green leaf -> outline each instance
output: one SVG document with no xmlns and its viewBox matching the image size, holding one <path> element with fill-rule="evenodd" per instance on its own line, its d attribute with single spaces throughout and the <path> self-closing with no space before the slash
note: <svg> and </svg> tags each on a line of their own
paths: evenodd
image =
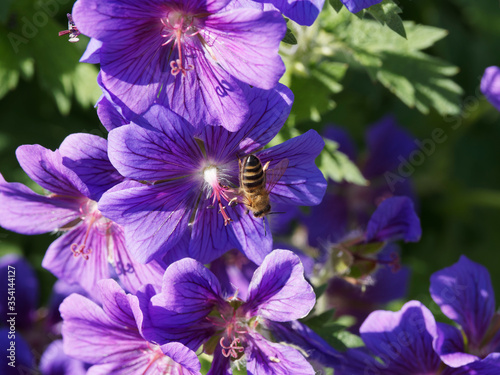
<svg viewBox="0 0 500 375">
<path fill-rule="evenodd" d="M 349 57 L 351 62 L 364 68 L 373 80 L 378 80 L 408 106 L 417 108 L 420 112 L 427 114 L 432 107 L 441 115 L 453 115 L 461 112 L 460 101 L 462 89 L 448 77 L 458 73 L 458 68 L 444 61 L 426 54 L 421 51 L 448 34 L 445 30 L 432 27 L 417 25 L 411 22 L 404 22 L 407 33 L 407 41 L 376 22 L 367 20 L 360 21 L 353 18 L 348 27 L 346 39 L 346 43 L 350 52 Z"/>
<path fill-rule="evenodd" d="M 334 10 L 338 13 L 339 13 L 343 6 L 343 3 L 339 0 L 330 0 L 330 3 Z"/>
<path fill-rule="evenodd" d="M 343 87 L 339 82 L 344 76 L 348 66 L 347 64 L 343 63 L 334 62 L 325 60 L 318 64 L 315 68 L 311 69 L 311 75 L 314 77 L 329 89 L 331 92 L 336 93 L 342 91 Z"/>
<path fill-rule="evenodd" d="M 282 40 L 282 42 L 287 43 L 285 44 L 296 45 L 297 43 L 297 41 L 291 29 L 287 28 L 286 33 Z"/>
<path fill-rule="evenodd" d="M 385 25 L 402 37 L 406 39 L 406 33 L 403 22 L 399 15 L 402 11 L 396 3 L 392 0 L 385 0 L 380 3 L 372 6 L 367 9 L 367 12 L 383 25 Z"/>
<path fill-rule="evenodd" d="M 353 348 L 365 346 L 361 338 L 360 337 L 345 330 L 342 330 L 334 333 L 334 337 L 340 342 L 347 348 Z"/>
<path fill-rule="evenodd" d="M 338 150 L 338 144 L 332 140 L 324 139 L 325 143 L 325 147 L 319 157 L 319 167 L 327 179 L 330 179 L 336 182 L 340 182 L 344 181 L 359 185 L 368 185 L 368 181 L 363 176 L 355 164 L 343 153 Z"/>
<path fill-rule="evenodd" d="M 316 315 L 307 319 L 307 320 L 303 321 L 307 326 L 315 331 L 319 331 L 328 323 L 332 321 L 335 311 L 335 309 L 330 309 L 318 315 Z"/>
<path fill-rule="evenodd" d="M 313 286 L 313 287 L 316 297 L 316 299 L 320 299 L 318 298 L 321 297 L 326 290 L 328 285 L 326 283 L 316 287 Z"/>
</svg>

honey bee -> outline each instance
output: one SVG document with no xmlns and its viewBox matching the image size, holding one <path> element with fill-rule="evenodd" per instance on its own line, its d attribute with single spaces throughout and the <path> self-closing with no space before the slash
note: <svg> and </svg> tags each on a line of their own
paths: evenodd
<svg viewBox="0 0 500 375">
<path fill-rule="evenodd" d="M 256 218 L 263 218 L 270 213 L 271 209 L 269 194 L 273 188 L 283 175 L 289 163 L 288 159 L 283 159 L 276 164 L 272 169 L 269 170 L 270 160 L 263 166 L 259 158 L 252 154 L 242 159 L 244 160 L 239 159 L 239 181 L 240 185 L 236 192 L 237 197 L 234 197 L 229 203 L 229 205 L 235 204 L 238 200 L 246 206 L 247 212 L 251 211 Z"/>
</svg>

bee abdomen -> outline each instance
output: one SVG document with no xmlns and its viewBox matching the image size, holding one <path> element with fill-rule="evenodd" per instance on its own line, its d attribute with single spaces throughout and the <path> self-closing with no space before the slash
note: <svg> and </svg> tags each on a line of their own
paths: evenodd
<svg viewBox="0 0 500 375">
<path fill-rule="evenodd" d="M 261 163 L 259 159 L 253 155 L 250 155 L 245 161 L 243 172 L 243 177 L 241 182 L 244 188 L 249 189 L 261 188 L 265 182 L 265 178 L 263 168 Z"/>
</svg>

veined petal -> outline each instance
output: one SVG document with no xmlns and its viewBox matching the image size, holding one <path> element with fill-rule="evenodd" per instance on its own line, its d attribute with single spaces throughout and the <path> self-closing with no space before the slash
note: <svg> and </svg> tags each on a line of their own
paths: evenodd
<svg viewBox="0 0 500 375">
<path fill-rule="evenodd" d="M 446 324 L 437 322 L 437 335 L 434 339 L 433 344 L 434 349 L 444 363 L 451 367 L 460 367 L 480 359 L 476 356 L 466 353 L 465 354 L 464 339 L 461 332 L 456 327 Z"/>
<path fill-rule="evenodd" d="M 72 134 L 64 140 L 59 149 L 65 166 L 75 172 L 82 181 L 87 185 L 89 192 L 89 198 L 95 201 L 99 200 L 103 193 L 122 181 L 124 179 L 113 166 L 109 160 L 107 152 L 107 140 L 96 135 L 79 133 L 80 134 Z"/>
<path fill-rule="evenodd" d="M 153 296 L 154 290 L 149 286 L 137 294 L 138 303 L 133 309 L 143 335 L 148 340 L 157 342 L 161 345 L 170 342 L 180 342 L 192 350 L 196 350 L 211 336 L 215 333 L 215 329 L 211 323 L 204 320 L 216 304 L 225 303 L 220 296 L 221 289 L 217 279 L 211 272 L 193 259 L 185 258 L 170 265 L 165 274 L 161 293 Z"/>
<path fill-rule="evenodd" d="M 265 339 L 259 334 L 253 333 L 251 339 L 251 343 L 245 351 L 247 363 L 247 371 L 249 375 L 271 374 L 276 375 L 300 374 L 303 375 L 315 375 L 314 369 L 298 350 L 288 346 L 270 342 Z"/>
<path fill-rule="evenodd" d="M 301 25 L 306 26 L 311 26 L 318 16 L 324 5 L 324 0 L 271 0 L 272 4 L 284 14 L 287 17 Z M 264 3 L 270 0 L 254 0 L 263 3 Z"/>
<path fill-rule="evenodd" d="M 84 221 L 77 226 L 54 241 L 49 247 L 42 262 L 42 266 L 53 273 L 57 277 L 64 280 L 69 283 L 77 283 L 90 293 L 95 289 L 97 281 L 105 278 L 109 278 L 109 267 L 107 259 L 107 243 L 106 236 L 101 229 L 94 225 L 89 228 Z M 84 259 L 82 254 L 75 256 L 71 248 L 85 245 L 84 251 L 87 255 L 89 259 Z"/>
<path fill-rule="evenodd" d="M 174 113 L 160 106 L 154 106 L 145 116 L 153 126 L 162 126 L 159 130 L 146 129 L 140 126 L 133 124 L 121 126 L 109 132 L 109 157 L 111 161 L 121 174 L 129 178 L 138 180 L 155 181 L 176 178 L 196 173 L 199 166 L 198 160 L 204 158 L 189 129 L 190 125 Z"/>
<path fill-rule="evenodd" d="M 60 307 L 61 314 L 64 320 L 62 330 L 65 353 L 73 357 L 92 364 L 116 362 L 123 359 L 123 353 L 127 355 L 139 350 L 147 348 L 147 342 L 140 336 L 136 326 L 124 326 L 111 320 L 105 312 L 96 304 L 83 296 L 76 294 L 72 294 L 64 300 Z"/>
<path fill-rule="evenodd" d="M 250 112 L 244 89 L 245 85 L 209 60 L 198 45 L 189 49 L 189 54 L 185 56 L 187 64 L 193 67 L 186 75 L 180 74 L 173 76 L 168 67 L 168 73 L 164 73 L 164 89 L 160 93 L 158 102 L 170 108 L 176 113 L 185 118 L 198 129 L 204 129 L 206 125 L 215 126 L 221 126 L 231 132 L 239 130 Z"/>
<path fill-rule="evenodd" d="M 189 258 L 185 258 L 170 265 L 165 273 L 163 281 L 161 293 L 153 297 L 151 301 L 153 307 L 157 306 L 164 309 L 172 314 L 172 321 L 166 322 L 167 326 L 174 326 L 190 324 L 208 315 L 214 306 L 223 303 L 221 288 L 219 282 L 212 272 L 202 265 L 201 263 Z"/>
<path fill-rule="evenodd" d="M 251 316 L 257 315 L 273 321 L 284 322 L 293 320 L 305 317 L 314 306 L 316 299 L 314 292 L 311 286 L 304 278 L 304 269 L 300 261 L 299 257 L 289 250 L 275 250 L 266 257 L 261 265 L 255 272 L 250 283 L 248 297 L 245 308 Z"/>
<path fill-rule="evenodd" d="M 134 293 L 144 285 L 148 284 L 161 285 L 161 283 L 165 269 L 155 260 L 145 264 L 137 262 L 131 255 L 126 246 L 123 230 L 120 226 L 114 224 L 112 228 L 111 243 L 113 254 L 113 266 L 116 274 L 127 291 Z"/>
<path fill-rule="evenodd" d="M 256 218 L 250 213 L 246 214 L 244 208 L 240 205 L 235 207 L 235 210 L 239 218 L 230 224 L 236 238 L 236 247 L 243 253 L 253 262 L 257 264 L 261 264 L 266 256 L 272 251 L 272 245 L 273 241 L 272 236 L 267 218 Z M 267 229 L 264 229 L 264 224 Z"/>
<path fill-rule="evenodd" d="M 160 24 L 159 19 L 161 15 L 161 4 L 165 2 L 161 0 L 146 0 L 140 3 L 140 4 L 132 0 L 109 0 L 105 1 L 93 0 L 78 0 L 74 5 L 72 13 L 73 18 L 78 28 L 81 33 L 104 42 L 107 41 L 120 40 L 124 37 L 133 32 L 135 28 L 146 25 L 151 18 L 158 17 L 158 24 Z"/>
<path fill-rule="evenodd" d="M 391 197 L 384 200 L 377 208 L 371 217 L 366 229 L 365 238 L 367 242 L 392 241 L 403 239 L 407 242 L 419 242 L 421 235 L 421 228 L 420 221 L 414 209 L 413 203 L 409 197 Z"/>
<path fill-rule="evenodd" d="M 129 123 L 122 114 L 117 106 L 112 103 L 104 94 L 96 104 L 97 108 L 97 113 L 99 118 L 101 122 L 108 132 L 120 126 L 125 125 Z"/>
<path fill-rule="evenodd" d="M 322 200 L 327 187 L 327 183 L 323 175 L 316 165 L 314 161 L 324 147 L 324 142 L 321 136 L 315 130 L 310 130 L 302 135 L 291 139 L 279 145 L 272 147 L 257 154 L 263 164 L 270 160 L 269 170 L 284 158 L 289 160 L 288 166 L 284 173 L 271 192 L 271 200 L 287 204 L 304 205 L 318 205 Z"/>
<path fill-rule="evenodd" d="M 219 212 L 219 207 L 215 206 L 210 208 L 206 207 L 210 202 L 206 200 L 200 203 L 192 227 L 191 239 L 189 243 L 188 252 L 189 256 L 204 264 L 209 263 L 234 247 L 236 242 L 233 231 L 231 229 L 232 223 L 224 226 L 224 218 Z"/>
<path fill-rule="evenodd" d="M 490 353 L 486 358 L 471 363 L 465 366 L 459 368 L 447 369 L 444 370 L 443 375 L 496 375 L 500 373 L 500 353 Z"/>
<path fill-rule="evenodd" d="M 6 229 L 19 233 L 28 235 L 45 233 L 54 231 L 75 220 L 80 216 L 79 210 L 81 203 L 78 198 L 51 196 L 44 196 L 34 193 L 31 189 L 20 183 L 7 183 L 0 174 L 0 226 Z"/>
<path fill-rule="evenodd" d="M 371 313 L 361 326 L 360 333 L 365 345 L 377 356 L 381 359 L 388 374 L 422 374 L 433 373 L 439 368 L 440 360 L 438 354 L 434 352 L 432 342 L 436 334 L 436 323 L 432 314 L 424 305 L 417 301 L 410 301 L 404 305 L 400 311 L 395 312 L 379 310 Z"/>
<path fill-rule="evenodd" d="M 204 142 L 208 156 L 213 160 L 223 162 L 234 158 L 235 154 L 238 156 L 248 155 L 265 146 L 274 138 L 281 128 L 289 115 L 293 101 L 293 93 L 284 85 L 278 84 L 274 90 L 264 90 L 256 88 L 249 88 L 245 89 L 245 102 L 253 109 L 245 118 L 243 125 L 237 131 L 233 132 L 228 131 L 219 127 L 205 127 L 200 136 Z"/>
<path fill-rule="evenodd" d="M 178 364 L 182 365 L 183 369 L 188 371 L 187 373 L 181 371 L 178 375 L 184 375 L 182 374 L 191 375 L 200 374 L 201 365 L 195 352 L 191 350 L 185 346 L 179 343 L 173 342 L 175 343 L 168 343 L 161 346 L 162 352 L 169 357 Z M 171 375 L 177 375 L 175 373 Z"/>
<path fill-rule="evenodd" d="M 206 48 L 212 57 L 230 74 L 240 80 L 253 86 L 265 89 L 270 89 L 274 88 L 285 71 L 285 66 L 277 52 L 281 41 L 286 31 L 286 24 L 282 16 L 277 12 L 263 12 L 256 9 L 245 8 L 211 15 L 206 19 L 205 27 L 199 34 L 208 42 Z"/>
<path fill-rule="evenodd" d="M 154 185 L 147 185 L 120 190 L 116 190 L 105 193 L 99 202 L 99 210 L 108 218 L 123 226 L 127 246 L 132 255 L 138 262 L 146 263 L 157 257 L 162 257 L 173 246 L 179 241 L 187 229 L 192 210 L 196 200 L 196 191 L 199 190 L 196 184 L 186 179 L 181 179 Z"/>
<path fill-rule="evenodd" d="M 383 0 L 341 0 L 341 1 L 351 13 L 356 13 L 373 5 L 380 3 Z"/>
<path fill-rule="evenodd" d="M 487 269 L 481 265 L 470 260 L 466 256 L 462 255 L 457 263 L 451 266 L 434 273 L 431 277 L 431 281 L 430 292 L 433 299 L 440 307 L 444 314 L 449 318 L 461 325 L 471 345 L 478 348 L 486 332 L 495 311 L 495 297 L 489 273 Z"/>
<path fill-rule="evenodd" d="M 16 153 L 17 158 L 21 166 L 31 179 L 39 185 L 52 193 L 65 196 L 79 197 L 82 196 L 88 197 L 89 193 L 88 189 L 75 173 L 62 165 L 62 158 L 58 150 L 54 151 L 49 150 L 39 145 L 23 145 L 17 148 Z"/>
</svg>

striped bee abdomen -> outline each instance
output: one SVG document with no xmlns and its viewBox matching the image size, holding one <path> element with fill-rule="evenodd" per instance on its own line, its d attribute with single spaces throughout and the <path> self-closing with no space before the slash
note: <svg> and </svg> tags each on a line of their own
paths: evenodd
<svg viewBox="0 0 500 375">
<path fill-rule="evenodd" d="M 255 155 L 250 155 L 245 159 L 242 174 L 242 180 L 240 183 L 244 189 L 250 190 L 256 190 L 264 187 L 265 183 L 265 177 L 262 165 L 260 161 Z"/>
</svg>

